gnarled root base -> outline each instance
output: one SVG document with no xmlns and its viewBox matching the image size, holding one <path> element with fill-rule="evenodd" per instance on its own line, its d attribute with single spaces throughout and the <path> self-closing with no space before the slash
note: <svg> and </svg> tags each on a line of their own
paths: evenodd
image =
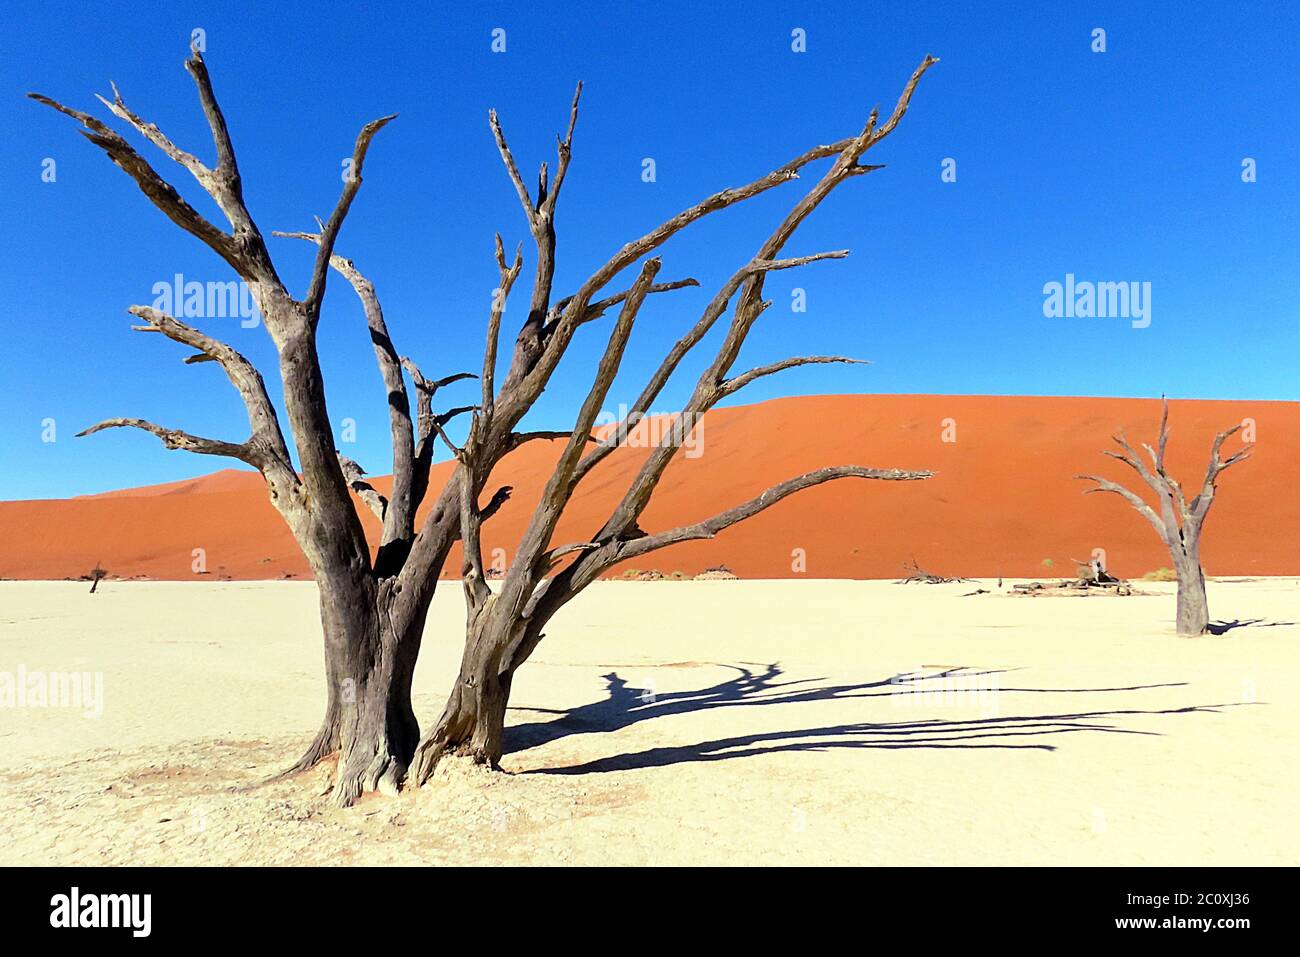
<svg viewBox="0 0 1300 957">
<path fill-rule="evenodd" d="M 333 803 L 339 807 L 349 807 L 366 792 L 377 791 L 392 796 L 397 795 L 406 774 L 409 758 L 398 754 L 385 743 L 378 746 L 355 745 L 341 757 L 332 796 Z"/>
<path fill-rule="evenodd" d="M 331 704 L 323 723 L 307 750 L 294 765 L 265 779 L 240 789 L 246 791 L 292 778 L 309 771 L 334 756 L 338 757 L 337 771 L 331 789 L 334 803 L 341 807 L 350 806 L 369 790 L 396 796 L 403 783 L 419 737 L 418 725 L 402 690 L 398 691 L 387 682 L 376 682 L 369 697 L 340 707 Z"/>
<path fill-rule="evenodd" d="M 363 793 L 376 790 L 391 796 L 396 796 L 404 780 L 419 738 L 419 730 L 412 711 L 385 693 L 381 693 L 366 706 L 360 702 L 351 715 L 353 724 L 350 730 L 346 727 L 332 800 L 339 807 L 351 806 Z"/>
<path fill-rule="evenodd" d="M 469 757 L 476 764 L 499 770 L 503 749 L 504 726 L 514 669 L 501 666 L 502 651 L 508 646 L 509 634 L 497 634 L 486 627 L 473 627 L 464 652 L 459 675 L 437 724 L 419 743 L 415 750 L 408 780 L 409 786 L 418 787 L 428 782 L 442 756 L 451 754 Z"/>
<path fill-rule="evenodd" d="M 425 738 L 417 749 L 410 771 L 409 784 L 416 787 L 423 785 L 434 774 L 441 759 L 447 756 L 468 757 L 474 764 L 484 766 L 494 770 L 500 770 L 499 753 L 494 757 L 491 749 L 468 739 L 453 742 L 430 736 Z"/>
<path fill-rule="evenodd" d="M 411 786 L 421 786 L 432 776 L 440 760 L 447 755 L 468 757 L 476 764 L 499 770 L 503 749 L 504 723 L 509 683 L 494 682 L 496 688 L 490 695 L 463 693 L 459 689 L 473 690 L 476 685 L 466 686 L 462 680 L 447 705 L 437 726 L 421 740 L 415 751 L 408 780 Z"/>
<path fill-rule="evenodd" d="M 290 779 L 311 770 L 339 751 L 341 735 L 340 730 L 340 717 L 336 708 L 331 704 L 319 730 L 313 740 L 304 753 L 292 766 L 236 790 L 240 792 L 245 792 Z"/>
</svg>

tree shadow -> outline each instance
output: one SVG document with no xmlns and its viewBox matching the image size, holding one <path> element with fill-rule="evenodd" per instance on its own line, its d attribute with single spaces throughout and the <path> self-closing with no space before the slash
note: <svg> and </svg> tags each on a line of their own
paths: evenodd
<svg viewBox="0 0 1300 957">
<path fill-rule="evenodd" d="M 1265 627 L 1283 627 L 1297 625 L 1295 621 L 1267 621 L 1261 617 L 1252 619 L 1235 619 L 1231 621 L 1215 621 L 1208 624 L 1206 629 L 1209 633 L 1217 636 L 1225 634 L 1233 629 L 1252 626 Z"/>
<path fill-rule="evenodd" d="M 1010 673 L 1012 669 L 975 670 L 960 666 L 929 673 L 900 673 L 873 682 L 823 685 L 818 678 L 782 680 L 783 668 L 775 663 L 762 666 L 727 665 L 736 675 L 701 689 L 665 693 L 634 687 L 616 673 L 605 674 L 607 698 L 563 712 L 553 719 L 507 727 L 505 752 L 516 753 L 579 734 L 614 732 L 646 720 L 718 708 L 745 707 L 912 695 L 1035 693 L 1077 694 L 1110 693 L 1186 686 L 1185 682 L 1108 687 L 1049 688 L 1005 687 L 996 681 L 981 682 L 953 691 L 941 684 L 946 681 L 964 682 Z M 1165 709 L 1115 709 L 1056 714 L 995 716 L 966 719 L 918 719 L 890 722 L 864 722 L 735 736 L 686 746 L 655 748 L 632 754 L 614 756 L 566 768 L 539 769 L 531 773 L 576 774 L 661 766 L 683 762 L 712 761 L 783 752 L 853 749 L 939 748 L 1056 750 L 1055 744 L 1018 739 L 1079 731 L 1148 735 L 1154 732 L 1119 727 L 1105 721 L 1126 716 L 1184 714 L 1213 711 L 1230 705 L 1204 705 Z"/>
</svg>

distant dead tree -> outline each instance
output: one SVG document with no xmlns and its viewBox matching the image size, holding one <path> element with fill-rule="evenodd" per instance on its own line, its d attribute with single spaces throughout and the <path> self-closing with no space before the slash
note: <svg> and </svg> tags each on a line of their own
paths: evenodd
<svg viewBox="0 0 1300 957">
<path fill-rule="evenodd" d="M 633 321 L 647 296 L 698 284 L 692 278 L 656 284 L 659 259 L 645 258 L 697 220 L 799 178 L 800 170 L 818 160 L 834 158 L 831 168 L 794 207 L 754 256 L 721 287 L 695 326 L 675 344 L 634 405 L 632 415 L 643 416 L 685 354 L 706 334 L 734 297 L 738 301 L 727 337 L 682 412 L 685 423 L 759 377 L 807 363 L 848 361 L 839 357 L 792 358 L 728 377 L 742 342 L 767 304 L 760 295 L 767 272 L 847 255 L 842 251 L 779 260 L 778 254 L 800 223 L 840 182 L 878 168 L 857 161 L 899 124 L 921 75 L 938 61 L 925 57 L 883 126 L 874 110 L 862 133 L 809 150 L 749 184 L 716 192 L 620 248 L 570 295 L 553 299 L 556 204 L 569 167 L 581 85 L 575 95 L 553 178 L 542 164 L 534 198 L 525 185 L 493 111 L 489 126 L 524 209 L 537 254 L 528 311 L 499 391 L 495 386 L 498 339 L 505 301 L 522 269 L 522 246 L 508 263 L 499 235 L 495 247 L 501 284 L 490 311 L 479 404 L 436 412 L 434 395 L 469 372 L 431 381 L 394 348 L 373 283 L 333 248 L 357 191 L 370 142 L 392 115 L 365 124 L 354 145 L 350 175 L 332 214 L 312 232 L 278 234 L 308 241 L 317 248 L 307 292 L 297 300 L 281 282 L 261 233 L 245 205 L 235 150 L 200 52 L 186 60 L 215 143 L 216 164 L 209 167 L 128 108 L 115 86 L 107 108 L 194 176 L 225 215 L 231 231 L 216 227 L 185 201 L 121 136 L 95 117 L 35 93 L 30 96 L 83 124 L 86 138 L 104 151 L 173 222 L 208 245 L 248 284 L 276 349 L 297 468 L 259 371 L 233 347 L 149 306 L 131 306 L 143 332 L 157 332 L 195 350 L 186 363 L 217 362 L 242 397 L 252 432 L 242 443 L 206 438 L 136 418 L 109 418 L 81 434 L 125 426 L 149 431 L 170 448 L 240 459 L 262 472 L 270 496 L 307 558 L 319 587 L 328 691 L 324 720 L 312 744 L 286 776 L 339 753 L 334 800 L 347 806 L 366 790 L 396 791 L 420 749 L 414 783 L 425 781 L 439 756 L 451 750 L 497 764 L 511 677 L 535 647 L 549 618 L 608 565 L 678 541 L 711 536 L 802 489 L 838 478 L 920 479 L 930 474 L 845 466 L 809 472 L 699 524 L 648 535 L 636 523 L 680 441 L 672 434 L 654 449 L 612 516 L 588 541 L 553 549 L 548 542 L 579 481 L 619 443 L 602 443 L 587 452 L 592 425 L 621 359 Z M 330 268 L 346 278 L 360 298 L 388 402 L 393 446 L 393 491 L 385 498 L 366 481 L 361 467 L 336 451 L 317 348 L 317 327 Z M 422 742 L 411 702 L 411 682 L 430 602 L 449 549 L 464 537 L 469 618 L 462 668 L 442 718 Z M 478 530 L 511 495 L 508 486 L 479 501 L 494 465 L 526 441 L 565 440 L 563 451 L 500 590 L 493 596 L 484 580 Z M 572 431 L 518 431 L 519 423 L 541 395 L 578 329 L 618 305 L 619 318 Z M 416 512 L 429 490 L 429 468 L 437 439 L 451 447 L 459 464 L 416 530 Z M 383 522 L 373 562 L 352 493 Z M 452 416 L 472 411 L 474 416 L 464 448 L 455 447 L 445 430 Z M 619 273 L 643 259 L 640 275 L 629 289 L 598 298 Z M 417 394 L 414 423 L 404 370 Z"/>
<path fill-rule="evenodd" d="M 89 578 L 92 584 L 91 585 L 90 593 L 94 594 L 100 581 L 104 579 L 108 574 L 107 570 L 101 567 L 97 561 L 96 565 L 89 574 Z"/>
<path fill-rule="evenodd" d="M 1113 437 L 1123 452 L 1106 451 L 1102 453 L 1124 463 L 1134 470 L 1157 495 L 1159 514 L 1140 496 L 1122 485 L 1095 475 L 1079 475 L 1075 478 L 1096 482 L 1097 486 L 1084 493 L 1112 492 L 1122 497 L 1150 523 L 1169 550 L 1177 580 L 1177 603 L 1176 626 L 1178 635 L 1193 636 L 1206 633 L 1210 621 L 1200 551 L 1204 523 L 1213 502 L 1218 475 L 1232 465 L 1250 456 L 1255 446 L 1247 444 L 1226 459 L 1219 458 L 1225 440 L 1241 429 L 1241 424 L 1218 433 L 1212 443 L 1209 463 L 1200 490 L 1190 502 L 1186 500 L 1181 484 L 1166 472 L 1165 457 L 1169 434 L 1168 421 L 1169 416 L 1168 401 L 1164 399 L 1158 442 L 1156 449 L 1144 443 L 1143 447 L 1151 460 L 1150 468 L 1130 445 L 1122 431 Z"/>
</svg>

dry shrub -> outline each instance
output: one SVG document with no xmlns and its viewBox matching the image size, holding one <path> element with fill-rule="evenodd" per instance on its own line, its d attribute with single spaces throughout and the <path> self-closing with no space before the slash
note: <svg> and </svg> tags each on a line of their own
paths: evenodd
<svg viewBox="0 0 1300 957">
<path fill-rule="evenodd" d="M 1148 572 L 1142 576 L 1142 580 L 1146 581 L 1161 582 L 1172 582 L 1177 580 L 1176 572 L 1166 567 L 1162 567 Z"/>
</svg>

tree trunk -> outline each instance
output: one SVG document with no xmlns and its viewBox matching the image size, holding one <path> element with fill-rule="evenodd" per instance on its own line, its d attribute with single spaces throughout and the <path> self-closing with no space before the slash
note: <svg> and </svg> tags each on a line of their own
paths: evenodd
<svg viewBox="0 0 1300 957">
<path fill-rule="evenodd" d="M 338 805 L 349 806 L 365 791 L 376 790 L 395 795 L 408 769 L 420 735 L 411 700 L 412 679 L 423 630 L 424 614 L 394 615 L 392 580 L 378 583 L 364 578 L 350 583 L 323 579 L 319 582 L 327 682 L 326 716 L 312 743 L 297 763 L 272 781 L 306 771 L 335 753 L 340 754 L 334 796 Z"/>
<path fill-rule="evenodd" d="M 431 776 L 442 756 L 449 754 L 469 756 L 475 763 L 498 769 L 503 752 L 504 726 L 515 665 L 508 668 L 503 667 L 504 654 L 510 646 L 514 630 L 497 622 L 489 610 L 478 617 L 468 636 L 458 676 L 437 725 L 420 741 L 411 770 L 411 782 L 420 786 Z"/>
<path fill-rule="evenodd" d="M 1182 556 L 1175 559 L 1177 580 L 1177 615 L 1176 622 L 1177 634 L 1181 636 L 1198 636 L 1208 631 L 1209 617 L 1207 599 L 1203 572 L 1196 556 Z"/>
</svg>

